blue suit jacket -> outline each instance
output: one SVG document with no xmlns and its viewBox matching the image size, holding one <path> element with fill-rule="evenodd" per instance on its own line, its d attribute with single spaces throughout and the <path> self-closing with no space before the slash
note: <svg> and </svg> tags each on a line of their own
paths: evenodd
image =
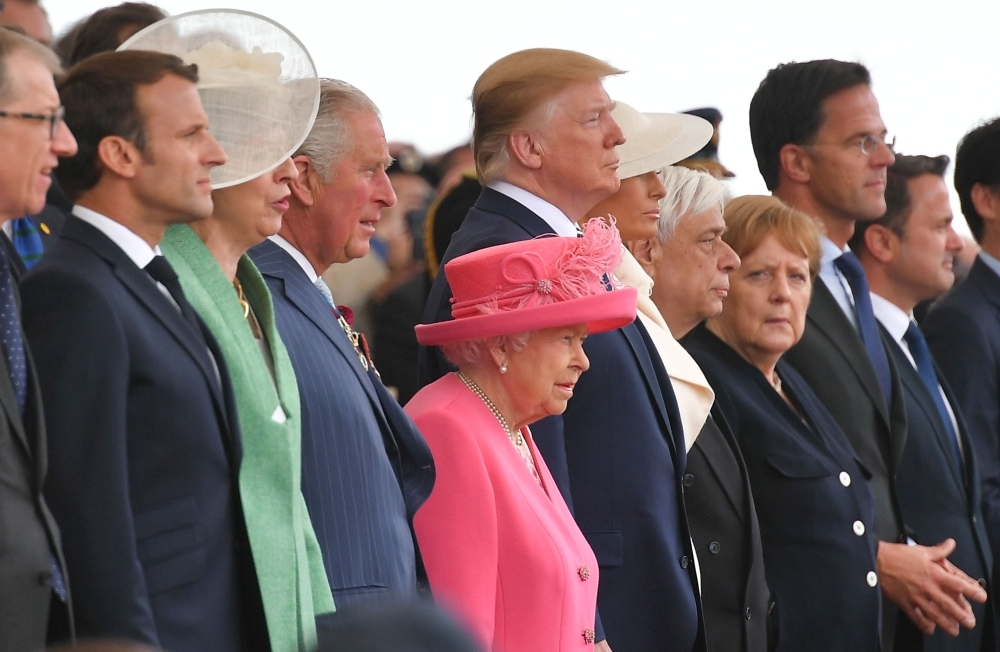
<svg viewBox="0 0 1000 652">
<path fill-rule="evenodd" d="M 601 623 L 611 648 L 634 651 L 690 650 L 704 646 L 689 535 L 680 482 L 686 460 L 679 415 L 672 389 L 659 355 L 638 321 L 618 330 L 589 337 L 584 344 L 592 369 L 581 377 L 565 414 L 537 422 L 532 428 L 536 444 L 565 496 L 566 485 L 571 486 L 575 518 L 602 566 L 598 602 Z M 475 250 L 552 233 L 551 228 L 539 217 L 519 203 L 487 187 L 453 238 L 442 262 Z M 425 324 L 450 318 L 450 289 L 442 272 L 435 279 L 424 317 Z M 449 370 L 438 352 L 427 349 L 421 351 L 421 377 L 429 381 Z"/>
<path fill-rule="evenodd" d="M 968 435 L 975 451 L 982 494 L 981 506 L 994 559 L 994 569 L 1000 556 L 1000 279 L 985 263 L 977 259 L 965 280 L 958 285 L 933 308 L 921 325 L 933 354 L 954 395 L 968 429 Z"/>
<path fill-rule="evenodd" d="M 779 361 L 777 371 L 784 389 L 800 410 L 793 411 L 759 371 L 702 325 L 685 337 L 684 344 L 705 373 L 716 393 L 716 400 L 739 443 L 749 475 L 760 526 L 766 577 L 776 600 L 776 642 L 778 651 L 878 652 L 880 648 L 880 588 L 869 584 L 868 574 L 875 571 L 874 503 L 868 475 L 836 421 L 803 379 L 786 361 Z"/>
<path fill-rule="evenodd" d="M 963 467 L 959 468 L 953 452 L 954 448 L 933 400 L 922 380 L 900 347 L 883 328 L 885 339 L 900 375 L 905 395 L 908 431 L 907 442 L 896 478 L 904 517 L 918 544 L 935 545 L 949 537 L 955 539 L 957 547 L 948 559 L 987 589 L 992 567 L 992 557 L 980 506 L 979 480 L 974 451 L 958 404 L 940 373 L 939 380 L 958 421 L 963 454 Z M 986 604 L 971 602 L 977 623 L 973 630 L 963 628 L 957 638 L 939 630 L 924 641 L 924 652 L 979 650 L 985 633 L 990 642 L 983 649 L 995 650 L 997 645 L 993 631 L 993 595 Z"/>
<path fill-rule="evenodd" d="M 58 242 L 22 281 L 24 328 L 36 360 L 48 428 L 49 462 L 46 496 L 61 528 L 73 592 L 77 629 L 80 636 L 123 637 L 168 649 L 236 652 L 251 646 L 259 633 L 240 630 L 263 617 L 236 486 L 241 448 L 225 361 L 205 325 L 202 341 L 174 305 L 120 248 L 93 226 L 71 216 Z M 214 354 L 218 377 L 208 350 Z"/>
<path fill-rule="evenodd" d="M 299 385 L 302 405 L 303 493 L 322 551 L 338 612 L 348 611 L 352 605 L 403 595 L 412 595 L 425 576 L 412 529 L 412 516 L 432 492 L 435 475 L 432 456 L 425 440 L 372 371 L 365 372 L 354 349 L 329 306 L 296 261 L 275 243 L 266 241 L 248 252 L 271 290 L 277 326 L 291 359 Z"/>
</svg>

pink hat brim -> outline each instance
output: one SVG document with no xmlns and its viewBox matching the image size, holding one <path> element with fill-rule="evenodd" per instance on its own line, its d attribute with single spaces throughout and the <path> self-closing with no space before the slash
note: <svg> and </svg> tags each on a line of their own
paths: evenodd
<svg viewBox="0 0 1000 652">
<path fill-rule="evenodd" d="M 425 346 L 435 346 L 447 343 L 533 331 L 543 329 L 585 324 L 591 334 L 617 329 L 634 321 L 637 309 L 637 291 L 634 287 L 622 289 L 536 307 L 524 308 L 429 324 L 422 324 L 415 327 L 418 342 Z"/>
</svg>

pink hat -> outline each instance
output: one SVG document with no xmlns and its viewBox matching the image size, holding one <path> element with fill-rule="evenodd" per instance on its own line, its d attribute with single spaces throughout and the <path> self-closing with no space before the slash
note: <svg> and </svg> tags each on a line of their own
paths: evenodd
<svg viewBox="0 0 1000 652">
<path fill-rule="evenodd" d="M 433 345 L 586 323 L 590 334 L 621 328 L 635 319 L 637 307 L 637 290 L 630 288 L 608 290 L 606 283 L 621 260 L 621 242 L 617 229 L 604 223 L 599 217 L 587 222 L 584 236 L 579 238 L 548 236 L 491 247 L 460 256 L 443 267 L 453 292 L 451 321 L 416 326 L 416 335 L 421 345 Z"/>
</svg>

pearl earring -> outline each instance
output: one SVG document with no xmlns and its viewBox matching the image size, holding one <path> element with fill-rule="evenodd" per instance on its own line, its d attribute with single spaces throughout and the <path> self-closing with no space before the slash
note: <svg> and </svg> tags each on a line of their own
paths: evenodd
<svg viewBox="0 0 1000 652">
<path fill-rule="evenodd" d="M 506 362 L 499 367 L 499 370 L 502 375 L 503 374 L 507 373 L 508 368 Z"/>
</svg>

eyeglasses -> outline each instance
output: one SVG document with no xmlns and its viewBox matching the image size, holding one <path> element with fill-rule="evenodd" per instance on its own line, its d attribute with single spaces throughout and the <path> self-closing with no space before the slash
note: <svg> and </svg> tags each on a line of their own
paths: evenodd
<svg viewBox="0 0 1000 652">
<path fill-rule="evenodd" d="M 19 118 L 29 120 L 45 121 L 49 122 L 50 131 L 49 136 L 50 140 L 54 138 L 54 133 L 57 125 L 64 120 L 65 115 L 65 111 L 64 107 L 60 106 L 50 114 L 19 112 L 10 112 L 0 110 L 0 117 Z"/>
<path fill-rule="evenodd" d="M 879 144 L 885 145 L 890 152 L 895 152 L 895 145 L 896 137 L 891 135 L 885 134 L 880 136 L 872 134 L 867 134 L 857 143 L 864 155 L 869 156 L 875 151 Z"/>
</svg>

